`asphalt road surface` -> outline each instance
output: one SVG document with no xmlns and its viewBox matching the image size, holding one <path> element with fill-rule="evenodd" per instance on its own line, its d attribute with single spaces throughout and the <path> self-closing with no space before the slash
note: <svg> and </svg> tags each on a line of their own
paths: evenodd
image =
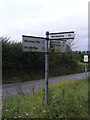
<svg viewBox="0 0 90 120">
<path fill-rule="evenodd" d="M 12 96 L 20 94 L 26 94 L 34 92 L 37 88 L 41 87 L 45 87 L 45 81 L 43 78 L 42 80 L 38 80 L 27 82 L 12 84 L 6 84 L 1 86 L 0 88 L 2 88 L 2 98 L 5 98 L 9 96 Z M 57 77 L 50 77 L 49 79 L 49 83 L 52 84 L 57 83 L 55 82 L 60 82 L 62 80 L 71 80 L 76 79 L 74 80 L 79 80 L 83 78 L 85 78 L 85 73 L 80 73 L 78 74 L 74 74 L 68 75 Z M 90 72 L 86 73 L 89 75 L 87 76 L 90 76 Z"/>
</svg>

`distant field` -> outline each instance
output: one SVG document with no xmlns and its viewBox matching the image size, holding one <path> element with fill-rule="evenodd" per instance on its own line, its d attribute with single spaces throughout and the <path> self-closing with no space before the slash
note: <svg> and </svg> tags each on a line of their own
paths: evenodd
<svg viewBox="0 0 90 120">
<path fill-rule="evenodd" d="M 7 100 L 3 100 L 2 113 L 3 119 L 8 118 L 87 118 L 88 116 L 88 82 L 84 80 L 77 81 L 73 80 L 71 81 L 62 81 L 59 83 L 53 85 L 49 85 L 49 99 L 48 97 L 49 104 L 47 109 L 45 112 L 45 93 L 44 89 L 41 88 L 36 91 L 35 93 L 28 95 L 24 95 L 23 93 L 18 96 L 14 96 L 6 99 Z"/>
</svg>

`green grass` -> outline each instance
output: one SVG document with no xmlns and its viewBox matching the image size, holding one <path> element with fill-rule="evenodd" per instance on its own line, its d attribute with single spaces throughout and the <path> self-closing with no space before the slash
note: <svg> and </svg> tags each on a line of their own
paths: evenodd
<svg viewBox="0 0 90 120">
<path fill-rule="evenodd" d="M 45 107 L 44 103 L 45 95 L 44 96 L 45 92 L 44 89 L 39 89 L 33 94 L 27 95 L 23 95 L 15 96 L 8 98 L 3 101 L 2 114 L 3 118 L 13 118 L 15 117 L 20 118 L 18 117 L 27 118 L 87 118 L 88 116 L 88 82 L 84 80 L 79 80 L 81 81 L 75 80 L 71 80 L 73 81 L 61 81 L 60 83 L 52 84 L 54 85 L 49 85 L 49 91 L 48 104 L 49 104 L 47 109 L 45 112 Z"/>
<path fill-rule="evenodd" d="M 79 62 L 81 63 L 78 63 L 81 68 L 81 69 L 84 73 L 85 69 L 85 63 L 83 62 Z M 88 69 L 88 62 L 87 64 L 87 71 Z"/>
<path fill-rule="evenodd" d="M 79 64 L 83 69 L 85 67 L 85 63 L 81 62 L 77 64 Z"/>
</svg>

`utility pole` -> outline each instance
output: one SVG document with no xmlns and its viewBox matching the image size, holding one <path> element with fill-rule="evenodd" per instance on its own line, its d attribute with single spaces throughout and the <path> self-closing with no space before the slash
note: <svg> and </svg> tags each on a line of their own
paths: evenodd
<svg viewBox="0 0 90 120">
<path fill-rule="evenodd" d="M 49 55 L 48 46 L 49 36 L 49 32 L 47 30 L 46 35 L 45 48 L 45 110 L 47 108 L 48 104 L 48 79 L 49 65 L 49 57 L 48 53 Z"/>
</svg>

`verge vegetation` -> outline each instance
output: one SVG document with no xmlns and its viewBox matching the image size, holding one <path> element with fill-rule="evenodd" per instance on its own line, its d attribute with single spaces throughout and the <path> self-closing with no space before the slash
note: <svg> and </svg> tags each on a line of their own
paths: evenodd
<svg viewBox="0 0 90 120">
<path fill-rule="evenodd" d="M 2 79 L 3 77 L 2 82 L 3 84 L 12 83 L 24 82 L 25 81 L 36 80 L 44 78 L 45 68 L 45 54 L 43 53 L 28 53 L 22 52 L 22 44 L 21 42 L 17 43 L 16 42 L 12 42 L 7 38 L 0 37 L 2 38 L 0 38 L 2 41 Z M 66 75 L 75 73 L 84 72 L 84 68 L 83 57 L 85 53 L 86 52 L 76 51 L 74 52 L 70 51 L 72 52 L 60 53 L 50 53 L 49 56 L 49 75 L 51 76 L 55 76 Z M 82 61 L 82 65 L 81 63 Z"/>
<path fill-rule="evenodd" d="M 49 86 L 48 106 L 48 107 L 46 111 L 45 110 L 45 92 L 43 88 L 39 88 L 36 92 L 28 95 L 20 94 L 19 96 L 15 96 L 7 98 L 8 99 L 3 100 L 2 111 L 2 115 L 3 119 L 8 118 L 84 118 L 82 119 L 88 118 L 88 82 L 84 80 L 72 80 L 70 81 L 62 81 L 59 83 L 54 84 L 50 85 Z"/>
</svg>

